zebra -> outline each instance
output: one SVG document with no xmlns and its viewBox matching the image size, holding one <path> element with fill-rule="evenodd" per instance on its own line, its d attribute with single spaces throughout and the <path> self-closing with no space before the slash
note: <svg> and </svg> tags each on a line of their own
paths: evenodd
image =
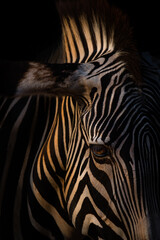
<svg viewBox="0 0 160 240">
<path fill-rule="evenodd" d="M 2 100 L 1 111 L 6 113 L 2 119 L 2 147 L 9 116 L 18 108 L 19 118 L 12 120 L 20 132 L 23 121 L 27 121 L 30 110 L 29 105 L 34 100 L 39 112 L 31 111 L 32 121 L 28 123 L 24 140 L 28 142 L 26 153 L 23 161 L 19 163 L 15 157 L 11 163 L 11 155 L 15 150 L 18 134 L 13 126 L 9 126 L 11 132 L 8 144 L 7 161 L 1 173 L 2 178 L 1 213 L 1 236 L 10 239 L 26 239 L 30 238 L 47 239 L 86 239 L 129 240 L 160 239 L 159 225 L 160 221 L 160 178 L 159 174 L 160 116 L 159 68 L 148 54 L 143 54 L 141 61 L 133 44 L 130 28 L 124 15 L 116 9 L 109 6 L 105 0 L 95 1 L 59 1 L 57 6 L 61 17 L 62 27 L 62 41 L 60 46 L 54 54 L 50 56 L 50 63 L 32 62 L 23 62 L 19 63 L 1 62 L 1 94 L 16 95 L 9 106 L 8 100 Z M 50 96 L 45 98 L 37 97 L 25 97 L 40 94 Z M 18 184 L 14 189 L 9 188 L 12 181 Z M 44 116 L 42 124 L 38 119 Z M 18 174 L 14 180 L 15 169 Z M 39 134 L 37 141 L 33 139 Z M 42 110 L 37 107 L 43 105 Z M 15 200 L 11 204 L 10 199 Z M 41 133 L 38 132 L 41 127 Z"/>
</svg>

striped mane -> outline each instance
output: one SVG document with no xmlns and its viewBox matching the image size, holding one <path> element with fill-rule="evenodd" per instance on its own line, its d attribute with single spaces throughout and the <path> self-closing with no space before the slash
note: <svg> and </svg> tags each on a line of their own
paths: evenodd
<svg viewBox="0 0 160 240">
<path fill-rule="evenodd" d="M 118 9 L 112 6 L 110 6 L 107 0 L 58 0 L 57 3 L 57 8 L 60 17 L 62 29 L 62 33 L 61 42 L 58 49 L 50 58 L 50 62 L 65 63 L 63 62 L 73 63 L 88 62 L 96 59 L 105 54 L 109 53 L 113 51 L 121 53 L 119 54 L 127 64 L 129 71 L 135 76 L 136 74 L 139 79 L 139 64 L 137 51 L 134 43 L 132 34 L 132 30 L 129 23 L 128 17 L 125 15 Z"/>
<path fill-rule="evenodd" d="M 66 62 L 87 62 L 95 59 L 99 56 L 103 54 L 107 51 L 109 52 L 113 50 L 114 48 L 113 34 L 112 29 L 106 28 L 106 22 L 104 18 L 106 12 L 102 13 L 101 11 L 102 7 L 102 1 L 84 1 L 66 1 L 64 5 L 64 1 L 59 1 L 58 8 L 59 13 L 61 17 L 62 27 L 62 33 L 63 45 L 66 52 Z M 107 2 L 103 2 L 106 4 L 102 8 L 108 10 L 108 6 Z"/>
</svg>

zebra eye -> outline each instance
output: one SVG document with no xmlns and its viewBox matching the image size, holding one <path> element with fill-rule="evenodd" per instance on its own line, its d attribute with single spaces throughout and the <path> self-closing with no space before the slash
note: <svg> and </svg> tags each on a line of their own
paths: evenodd
<svg viewBox="0 0 160 240">
<path fill-rule="evenodd" d="M 91 148 L 92 152 L 95 157 L 102 158 L 106 157 L 110 155 L 110 148 L 103 145 L 92 145 Z"/>
</svg>

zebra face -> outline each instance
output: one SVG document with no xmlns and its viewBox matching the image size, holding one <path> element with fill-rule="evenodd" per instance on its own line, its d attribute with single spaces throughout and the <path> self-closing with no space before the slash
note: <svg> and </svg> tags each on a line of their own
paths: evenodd
<svg viewBox="0 0 160 240">
<path fill-rule="evenodd" d="M 88 235 L 94 239 L 158 239 L 159 233 L 157 222 L 160 223 L 160 207 L 159 174 L 160 166 L 158 160 L 158 146 L 159 140 L 156 131 L 156 124 L 154 120 L 154 112 L 150 117 L 148 113 L 149 110 L 146 104 L 148 96 L 137 86 L 126 70 L 122 66 L 109 74 L 101 76 L 99 89 L 95 87 L 91 89 L 90 95 L 91 99 L 91 105 L 81 113 L 81 121 L 78 125 L 77 133 L 76 142 L 72 142 L 73 149 L 76 145 L 77 152 L 76 156 L 69 153 L 69 161 L 72 166 L 75 164 L 75 173 L 72 175 L 73 179 L 70 183 L 69 192 L 66 192 L 67 208 L 73 224 L 77 229 L 81 230 L 82 234 Z M 66 185 L 69 183 L 67 177 Z M 68 170 L 70 175 L 70 167 Z"/>
<path fill-rule="evenodd" d="M 50 209 L 55 210 L 51 213 L 65 237 L 71 227 L 71 222 L 78 231 L 94 239 L 123 240 L 155 240 L 159 239 L 160 209 L 160 165 L 159 160 L 160 152 L 159 145 L 160 141 L 159 110 L 159 91 L 158 87 L 159 75 L 157 81 L 152 69 L 147 75 L 141 87 L 136 84 L 126 66 L 120 58 L 120 52 L 110 52 L 109 54 L 89 63 L 55 65 L 36 63 L 22 63 L 19 71 L 19 64 L 15 63 L 9 67 L 15 72 L 16 67 L 18 73 L 13 82 L 9 82 L 8 70 L 2 77 L 4 84 L 1 88 L 5 93 L 9 85 L 17 95 L 34 94 L 41 93 L 61 96 L 66 95 L 76 99 L 76 104 L 64 97 L 62 102 L 57 98 L 54 127 L 52 129 L 52 133 L 43 148 L 33 169 L 37 179 L 41 178 L 40 171 L 45 172 L 47 178 L 49 173 L 46 169 L 47 164 L 51 164 L 53 171 L 51 176 L 56 175 L 55 179 L 60 176 L 61 191 L 57 192 L 57 186 L 52 183 L 55 194 L 60 204 L 53 207 L 40 199 L 35 187 L 46 194 L 46 186 L 41 188 L 41 184 L 35 185 L 33 177 L 31 173 L 32 190 L 40 205 L 50 214 Z M 57 213 L 58 208 L 62 214 L 61 220 L 65 216 L 69 225 L 62 224 Z M 66 122 L 71 128 L 66 128 Z"/>
</svg>

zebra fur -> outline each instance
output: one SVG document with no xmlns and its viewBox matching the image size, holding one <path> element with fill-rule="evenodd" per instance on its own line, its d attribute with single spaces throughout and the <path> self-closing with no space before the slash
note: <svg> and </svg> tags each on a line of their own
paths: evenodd
<svg viewBox="0 0 160 240">
<path fill-rule="evenodd" d="M 93 51 L 85 58 L 91 62 L 80 63 L 60 64 L 27 63 L 27 69 L 23 71 L 26 65 L 17 68 L 17 73 L 22 73 L 20 79 L 16 76 L 12 91 L 7 93 L 20 95 L 33 94 L 47 94 L 60 96 L 53 99 L 54 110 L 46 108 L 52 114 L 50 125 L 46 125 L 43 137 L 35 151 L 34 158 L 28 158 L 29 171 L 23 170 L 18 182 L 21 186 L 22 191 L 26 190 L 22 204 L 16 212 L 21 196 L 17 189 L 13 216 L 16 221 L 8 221 L 12 230 L 7 232 L 4 222 L 3 234 L 20 239 L 26 239 L 32 236 L 41 239 L 83 239 L 83 234 L 91 239 L 158 239 L 159 235 L 158 229 L 160 212 L 159 183 L 159 134 L 160 130 L 159 119 L 160 112 L 159 107 L 159 71 L 147 54 L 143 56 L 144 60 L 142 64 L 143 82 L 139 79 L 139 65 L 136 52 L 132 56 L 133 50 L 132 46 L 126 53 L 126 44 L 123 49 L 116 49 L 117 45 L 111 44 L 115 48 L 107 47 L 106 51 L 97 52 L 97 58 L 90 59 Z M 3 191 L 6 197 L 2 200 L 2 219 L 6 219 L 4 209 L 9 213 L 5 201 L 10 193 Z M 18 106 L 14 99 L 2 122 L 4 126 L 7 122 L 7 117 L 13 110 L 12 106 Z M 97 147 L 104 150 L 107 155 L 103 156 L 96 156 L 95 151 Z M 23 113 L 22 121 L 26 119 L 29 99 Z M 37 117 L 30 129 L 34 129 L 36 122 L 40 124 Z M 10 143 L 15 135 L 14 128 L 10 137 Z M 2 104 L 2 113 L 6 107 L 6 100 Z M 9 79 L 5 70 L 5 80 Z M 5 180 L 6 169 L 2 175 Z M 128 60 L 130 56 L 132 60 L 132 64 Z M 6 84 L 3 91 L 7 92 Z M 44 115 L 50 117 L 44 110 Z M 2 185 L 7 183 L 2 179 Z M 84 1 L 80 1 L 83 7 Z M 66 97 L 60 97 L 65 93 Z M 26 180 L 22 184 L 22 178 Z M 74 55 L 72 51 L 73 60 Z"/>
</svg>

